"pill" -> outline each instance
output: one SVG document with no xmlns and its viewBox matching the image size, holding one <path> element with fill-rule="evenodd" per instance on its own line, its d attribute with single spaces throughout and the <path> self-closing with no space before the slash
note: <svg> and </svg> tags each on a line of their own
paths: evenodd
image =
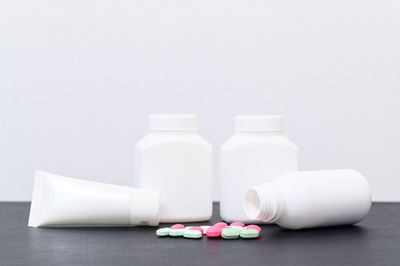
<svg viewBox="0 0 400 266">
<path fill-rule="evenodd" d="M 203 229 L 202 228 L 197 226 L 192 226 L 194 227 L 191 227 L 187 230 L 197 230 L 201 232 L 202 235 L 203 233 Z"/>
<path fill-rule="evenodd" d="M 169 228 L 161 228 L 157 230 L 156 233 L 157 236 L 168 236 L 171 229 Z"/>
<path fill-rule="evenodd" d="M 172 229 L 183 229 L 186 227 L 182 224 L 176 224 L 170 227 Z"/>
<path fill-rule="evenodd" d="M 245 227 L 247 228 L 245 229 L 254 229 L 258 231 L 260 235 L 261 233 L 261 228 L 259 226 L 255 225 L 249 225 Z"/>
<path fill-rule="evenodd" d="M 240 226 L 229 226 L 231 225 L 228 226 L 222 229 L 234 229 L 243 230 L 244 228 Z"/>
<path fill-rule="evenodd" d="M 201 226 L 199 227 L 203 229 L 203 234 L 206 234 L 207 230 L 212 226 Z"/>
<path fill-rule="evenodd" d="M 240 237 L 243 238 L 248 239 L 255 238 L 259 237 L 259 232 L 255 229 L 245 229 L 240 232 Z"/>
<path fill-rule="evenodd" d="M 217 226 L 213 226 L 211 227 L 207 230 L 206 235 L 210 238 L 216 238 L 220 236 L 221 236 L 221 234 L 222 228 L 221 228 Z"/>
<path fill-rule="evenodd" d="M 244 227 L 245 225 L 243 223 L 239 222 L 234 222 L 229 225 L 231 226 L 237 226 Z"/>
<path fill-rule="evenodd" d="M 174 237 L 179 237 L 183 236 L 183 235 L 185 231 L 185 229 L 181 228 L 183 229 L 170 229 L 169 236 Z"/>
<path fill-rule="evenodd" d="M 240 236 L 240 232 L 243 230 L 240 226 L 240 228 L 227 227 L 222 230 L 221 235 L 224 239 L 236 239 Z"/>
<path fill-rule="evenodd" d="M 240 230 L 243 230 L 244 228 L 245 227 L 237 226 L 228 226 L 224 228 L 232 228 Z"/>
<path fill-rule="evenodd" d="M 219 222 L 215 224 L 212 226 L 215 227 L 223 228 L 227 226 L 227 223 L 223 222 Z"/>
<path fill-rule="evenodd" d="M 202 237 L 202 232 L 198 230 L 194 230 L 188 229 L 190 230 L 185 230 L 183 236 L 183 237 L 187 238 L 191 238 L 196 239 L 197 237 L 197 239 Z"/>
</svg>

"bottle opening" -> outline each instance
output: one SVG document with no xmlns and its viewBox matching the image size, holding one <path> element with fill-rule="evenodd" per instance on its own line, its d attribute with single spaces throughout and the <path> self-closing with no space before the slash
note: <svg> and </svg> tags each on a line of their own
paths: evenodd
<svg viewBox="0 0 400 266">
<path fill-rule="evenodd" d="M 258 219 L 260 212 L 261 202 L 260 204 L 260 199 L 256 191 L 252 189 L 251 189 L 246 193 L 245 200 L 245 211 L 247 216 L 251 219 Z"/>
<path fill-rule="evenodd" d="M 275 222 L 280 217 L 283 206 L 283 201 L 281 193 L 277 187 L 270 183 L 264 183 L 266 184 L 256 186 L 249 188 L 245 195 L 244 201 L 244 205 L 245 211 L 247 216 L 251 219 L 259 220 L 265 222 Z"/>
</svg>

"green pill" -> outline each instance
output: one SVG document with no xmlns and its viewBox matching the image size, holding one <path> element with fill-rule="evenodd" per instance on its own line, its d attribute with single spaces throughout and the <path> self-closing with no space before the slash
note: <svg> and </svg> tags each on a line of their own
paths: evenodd
<svg viewBox="0 0 400 266">
<path fill-rule="evenodd" d="M 184 232 L 183 236 L 186 238 L 198 239 L 202 237 L 202 235 L 201 231 L 197 230 L 192 230 L 186 229 Z"/>
<path fill-rule="evenodd" d="M 229 228 L 238 229 L 240 231 L 244 229 L 243 227 L 239 226 L 229 226 Z"/>
<path fill-rule="evenodd" d="M 157 236 L 168 236 L 171 229 L 169 228 L 161 228 L 157 230 L 156 233 Z"/>
<path fill-rule="evenodd" d="M 184 233 L 186 229 L 170 229 L 169 234 L 169 236 L 174 237 L 179 237 L 183 236 Z"/>
<path fill-rule="evenodd" d="M 259 236 L 259 232 L 255 229 L 245 229 L 240 232 L 240 237 L 242 238 L 249 239 L 254 238 L 258 238 Z"/>
<path fill-rule="evenodd" d="M 237 239 L 239 236 L 242 229 L 236 228 L 226 228 L 222 230 L 221 235 L 224 239 Z"/>
</svg>

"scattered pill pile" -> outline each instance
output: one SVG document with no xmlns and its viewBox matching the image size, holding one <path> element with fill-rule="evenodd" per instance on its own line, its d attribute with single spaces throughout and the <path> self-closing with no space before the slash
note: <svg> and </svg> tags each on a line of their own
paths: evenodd
<svg viewBox="0 0 400 266">
<path fill-rule="evenodd" d="M 196 239 L 200 239 L 205 234 L 209 238 L 217 238 L 221 237 L 224 239 L 236 239 L 240 238 L 249 239 L 258 238 L 261 233 L 261 228 L 256 225 L 250 225 L 246 226 L 240 222 L 234 222 L 229 225 L 224 222 L 220 222 L 210 226 L 192 226 L 186 227 L 182 224 L 176 224 L 170 227 L 165 228 L 161 228 L 156 231 L 156 235 L 160 237 L 180 237 Z"/>
</svg>

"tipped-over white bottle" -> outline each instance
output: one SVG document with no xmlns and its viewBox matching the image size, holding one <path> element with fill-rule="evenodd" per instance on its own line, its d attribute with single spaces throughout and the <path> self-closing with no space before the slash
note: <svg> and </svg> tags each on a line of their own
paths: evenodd
<svg viewBox="0 0 400 266">
<path fill-rule="evenodd" d="M 242 203 L 244 195 L 247 189 L 252 186 L 271 181 L 276 177 L 287 172 L 296 171 L 298 166 L 298 149 L 283 133 L 283 116 L 257 115 L 235 116 L 235 134 L 224 143 L 221 148 L 220 161 L 220 214 L 222 219 L 229 222 L 236 221 L 240 221 L 246 223 L 252 223 L 256 222 L 246 216 Z"/>
<path fill-rule="evenodd" d="M 197 134 L 197 124 L 195 115 L 176 114 L 167 114 L 163 115 L 149 115 L 149 133 L 136 144 L 135 151 L 135 183 L 137 187 L 160 191 L 160 222 L 189 222 L 209 220 L 212 214 L 212 147 L 201 136 Z"/>
<path fill-rule="evenodd" d="M 367 214 L 371 205 L 371 194 L 369 185 L 366 179 L 357 171 L 348 169 L 341 169 L 339 170 L 305 171 L 287 173 L 277 178 L 272 182 L 259 185 L 249 188 L 244 199 L 244 204 L 247 215 L 251 218 L 266 222 L 274 222 L 283 227 L 289 229 L 299 229 L 317 227 L 343 225 L 356 223 L 363 219 Z"/>
</svg>

